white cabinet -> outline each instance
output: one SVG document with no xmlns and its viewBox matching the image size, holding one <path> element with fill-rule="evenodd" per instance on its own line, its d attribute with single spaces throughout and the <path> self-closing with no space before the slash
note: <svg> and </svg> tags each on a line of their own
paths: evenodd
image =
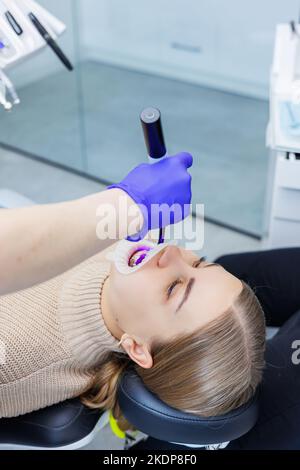
<svg viewBox="0 0 300 470">
<path fill-rule="evenodd" d="M 274 218 L 272 222 L 272 228 L 269 248 L 292 247 L 300 247 L 300 223 L 289 220 Z"/>
<path fill-rule="evenodd" d="M 270 105 L 270 121 L 267 134 L 267 142 L 270 148 L 269 182 L 267 194 L 267 209 L 266 226 L 267 236 L 265 244 L 267 248 L 273 248 L 289 246 L 300 246 L 300 135 L 290 135 L 294 133 L 282 129 L 280 115 L 281 101 L 293 101 L 293 89 L 297 75 L 297 70 L 300 57 L 300 40 L 298 36 L 292 34 L 290 25 L 282 24 L 277 27 L 273 64 L 271 76 Z"/>
<path fill-rule="evenodd" d="M 270 248 L 275 248 L 287 246 L 300 246 L 300 160 L 294 160 L 290 158 L 288 153 L 280 152 L 275 152 L 272 156 L 275 160 L 275 170 L 273 176 L 273 183 L 271 187 L 271 209 L 269 215 L 269 223 L 267 245 Z"/>
<path fill-rule="evenodd" d="M 282 187 L 278 187 L 275 195 L 274 212 L 274 217 L 283 219 L 287 219 L 293 221 L 300 221 L 300 191 L 293 189 L 289 189 Z"/>
</svg>

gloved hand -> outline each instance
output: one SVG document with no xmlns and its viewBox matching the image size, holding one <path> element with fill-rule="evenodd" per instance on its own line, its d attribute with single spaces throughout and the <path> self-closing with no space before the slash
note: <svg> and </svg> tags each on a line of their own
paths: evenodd
<svg viewBox="0 0 300 470">
<path fill-rule="evenodd" d="M 121 189 L 127 193 L 139 206 L 142 212 L 144 221 L 143 226 L 139 233 L 127 239 L 133 241 L 138 241 L 144 238 L 149 231 L 154 229 L 163 228 L 170 224 L 174 224 L 182 220 L 189 215 L 190 211 L 191 195 L 191 176 L 186 170 L 192 166 L 193 160 L 192 156 L 187 153 L 180 153 L 176 155 L 168 157 L 153 164 L 147 163 L 141 164 L 135 168 L 119 183 L 108 187 L 108 189 L 117 188 Z M 174 204 L 176 205 L 174 210 L 171 209 Z"/>
</svg>

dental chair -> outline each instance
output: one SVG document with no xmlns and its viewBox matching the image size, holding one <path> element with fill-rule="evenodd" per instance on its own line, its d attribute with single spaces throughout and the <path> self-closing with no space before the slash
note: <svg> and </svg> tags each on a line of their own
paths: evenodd
<svg viewBox="0 0 300 470">
<path fill-rule="evenodd" d="M 145 435 L 160 443 L 160 448 L 164 448 L 164 443 L 171 448 L 186 448 L 218 449 L 226 447 L 229 442 L 238 438 L 250 431 L 258 419 L 259 397 L 259 389 L 249 402 L 241 407 L 223 416 L 204 418 L 183 412 L 170 407 L 147 389 L 133 367 L 129 367 L 122 376 L 118 391 L 118 400 L 123 414 L 127 420 Z M 109 423 L 109 413 L 102 410 L 91 410 L 84 406 L 79 399 L 75 398 L 19 417 L 5 418 L 0 419 L 0 450 L 11 449 L 16 450 L 41 449 L 70 450 L 83 448 L 93 441 L 97 433 Z M 7 208 L 27 206 L 34 204 L 30 200 L 16 193 L 6 190 L 0 190 L 0 207 Z"/>
<path fill-rule="evenodd" d="M 215 449 L 224 448 L 231 441 L 240 437 L 248 432 L 256 423 L 258 416 L 259 390 L 247 404 L 223 416 L 204 418 L 185 413 L 170 407 L 164 403 L 147 389 L 133 368 L 129 367 L 125 372 L 119 385 L 118 396 L 120 407 L 127 420 L 146 435 L 166 444 L 175 448 L 192 448 Z M 18 417 L 0 419 L 0 450 L 70 450 L 79 449 L 89 444 L 108 422 L 108 412 L 91 410 L 81 404 L 80 399 L 73 399 Z"/>
</svg>

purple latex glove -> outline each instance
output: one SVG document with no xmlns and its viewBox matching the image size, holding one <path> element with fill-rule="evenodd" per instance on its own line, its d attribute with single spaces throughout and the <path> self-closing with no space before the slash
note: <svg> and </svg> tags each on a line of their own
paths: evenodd
<svg viewBox="0 0 300 470">
<path fill-rule="evenodd" d="M 191 176 L 186 169 L 192 166 L 193 160 L 192 156 L 188 153 L 180 153 L 176 155 L 168 157 L 153 164 L 145 163 L 141 164 L 135 168 L 119 183 L 108 187 L 108 189 L 117 188 L 121 189 L 127 193 L 139 206 L 142 212 L 144 220 L 143 226 L 139 233 L 127 239 L 131 241 L 138 241 L 144 238 L 149 231 L 154 229 L 163 228 L 170 224 L 174 224 L 182 220 L 189 215 L 190 211 L 191 195 Z"/>
</svg>

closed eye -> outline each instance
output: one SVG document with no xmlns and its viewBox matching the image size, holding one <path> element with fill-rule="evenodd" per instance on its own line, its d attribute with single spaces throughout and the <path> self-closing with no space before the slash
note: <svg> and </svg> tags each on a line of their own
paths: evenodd
<svg viewBox="0 0 300 470">
<path fill-rule="evenodd" d="M 197 268 L 206 261 L 206 256 L 202 257 L 198 260 L 197 260 L 193 263 L 193 267 L 196 268 Z M 204 264 L 203 267 L 204 268 L 215 266 L 217 266 L 221 267 L 221 265 L 217 263 L 206 263 L 208 264 Z"/>
<path fill-rule="evenodd" d="M 193 287 L 195 283 L 195 278 L 192 278 L 188 281 L 187 286 L 185 292 L 181 301 L 179 305 L 176 310 L 176 314 L 180 310 L 183 305 L 187 300 Z M 210 264 L 205 264 L 202 269 L 214 266 L 218 266 L 221 267 L 221 265 L 216 263 L 208 263 Z M 202 263 L 204 261 L 202 257 L 201 259 L 196 262 L 195 264 L 199 267 Z"/>
<path fill-rule="evenodd" d="M 176 279 L 175 281 L 170 284 L 167 290 L 167 298 L 169 299 L 171 296 L 174 290 L 178 284 L 182 284 L 183 283 L 181 279 Z M 201 266 L 200 265 L 206 261 L 206 257 L 204 256 L 194 262 L 193 263 L 193 268 L 197 268 Z M 203 266 L 203 268 L 205 268 L 213 266 L 222 266 L 216 263 L 208 263 Z"/>
<path fill-rule="evenodd" d="M 202 263 L 206 261 L 206 257 L 204 256 L 194 262 L 193 265 L 194 268 L 198 268 Z"/>
<path fill-rule="evenodd" d="M 173 292 L 173 291 L 178 284 L 182 284 L 182 281 L 179 279 L 174 280 L 169 286 L 167 290 L 167 298 L 169 299 L 171 296 Z M 193 268 L 197 268 L 207 259 L 204 256 L 194 262 L 192 263 Z"/>
</svg>

